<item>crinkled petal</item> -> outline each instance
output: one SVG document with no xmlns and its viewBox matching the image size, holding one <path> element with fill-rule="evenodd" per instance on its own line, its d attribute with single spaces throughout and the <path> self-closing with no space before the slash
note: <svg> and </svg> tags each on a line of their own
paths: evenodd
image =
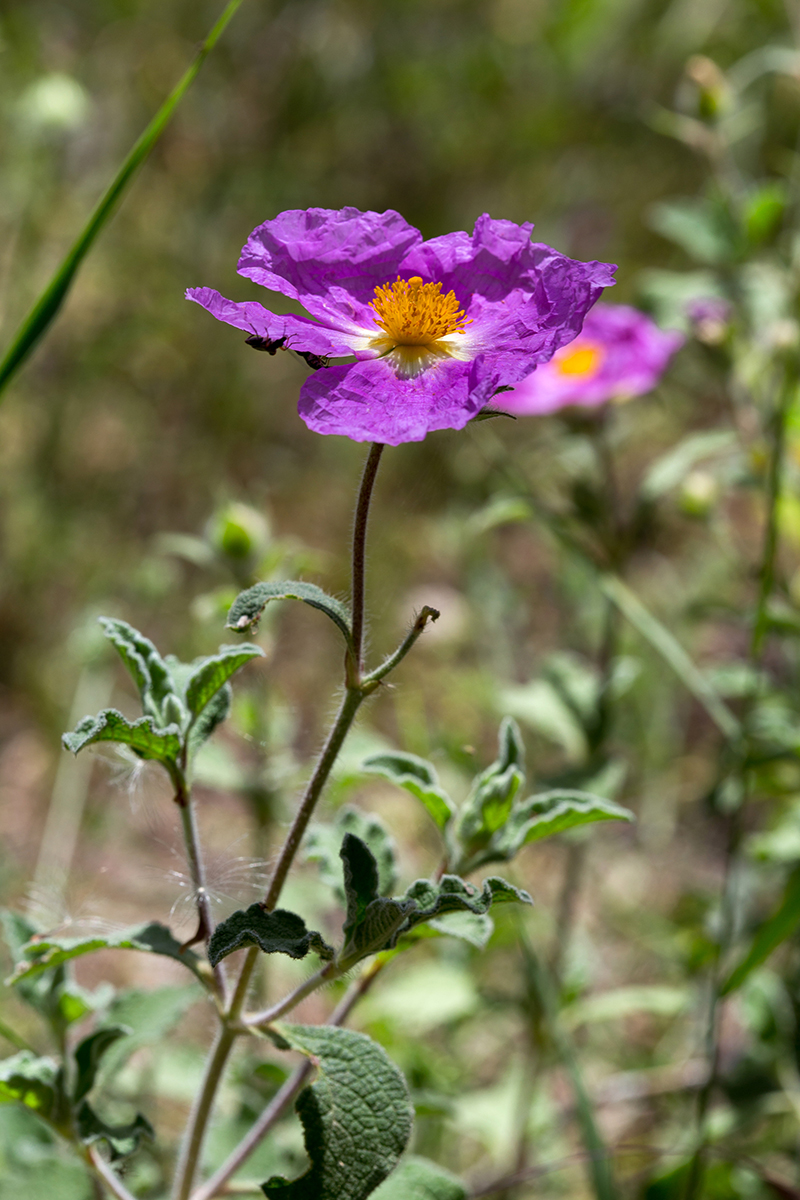
<svg viewBox="0 0 800 1200">
<path fill-rule="evenodd" d="M 535 292 L 540 281 L 551 292 L 563 276 L 581 275 L 597 289 L 595 298 L 605 286 L 612 286 L 614 268 L 607 263 L 579 263 L 544 245 L 530 242 L 532 224 L 493 219 L 484 213 L 476 222 L 472 236 L 460 231 L 432 239 L 412 248 L 402 262 L 401 273 L 407 277 L 417 273 L 427 280 L 441 281 L 445 292 L 452 289 L 466 308 L 474 295 L 489 301 L 502 301 L 515 291 Z"/>
<path fill-rule="evenodd" d="M 309 312 L 327 323 L 338 315 L 349 329 L 354 322 L 362 325 L 366 319 L 374 329 L 374 313 L 366 307 L 373 298 L 376 286 L 396 277 L 400 264 L 410 248 L 422 240 L 419 232 L 391 209 L 383 213 L 362 212 L 350 206 L 340 210 L 312 209 L 286 211 L 255 229 L 243 249 L 238 266 L 239 273 L 266 287 L 300 301 Z"/>
<path fill-rule="evenodd" d="M 340 365 L 317 371 L 306 380 L 301 391 L 298 413 L 310 428 L 318 433 L 342 435 L 356 441 L 374 441 L 392 445 L 422 440 L 429 431 L 446 428 L 461 429 L 485 405 L 495 389 L 494 381 L 483 369 L 483 359 L 471 363 L 454 360 L 443 360 L 413 379 L 399 379 L 391 365 L 381 358 L 348 365 Z"/>
<path fill-rule="evenodd" d="M 363 339 L 350 336 L 339 331 L 324 328 L 304 316 L 273 314 L 256 301 L 236 302 L 226 299 L 212 288 L 194 288 L 186 290 L 186 298 L 197 302 L 219 320 L 271 341 L 285 339 L 285 345 L 291 349 L 323 356 L 350 356 Z"/>
</svg>

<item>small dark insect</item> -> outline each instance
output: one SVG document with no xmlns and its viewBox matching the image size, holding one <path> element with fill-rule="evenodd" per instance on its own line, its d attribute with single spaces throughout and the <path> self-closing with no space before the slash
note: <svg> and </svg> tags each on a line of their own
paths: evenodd
<svg viewBox="0 0 800 1200">
<path fill-rule="evenodd" d="M 317 355 L 309 352 L 297 351 L 298 356 L 304 359 L 309 367 L 313 370 L 317 370 L 329 366 L 329 358 Z"/>
<path fill-rule="evenodd" d="M 246 338 L 246 344 L 259 351 L 266 352 L 271 355 L 275 354 L 277 350 L 284 348 L 284 344 L 286 340 L 286 336 L 276 339 L 271 340 L 259 335 L 254 334 Z"/>
</svg>

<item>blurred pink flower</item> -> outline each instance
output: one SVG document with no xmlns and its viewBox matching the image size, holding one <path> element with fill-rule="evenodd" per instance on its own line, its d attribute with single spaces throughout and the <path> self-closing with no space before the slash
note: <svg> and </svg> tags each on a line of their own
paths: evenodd
<svg viewBox="0 0 800 1200">
<path fill-rule="evenodd" d="M 685 339 L 677 331 L 662 331 L 643 313 L 629 306 L 598 304 L 587 315 L 581 331 L 575 339 L 555 353 L 552 360 L 540 366 L 510 391 L 498 396 L 495 402 L 498 407 L 517 415 L 542 415 L 570 406 L 596 407 L 610 400 L 624 400 L 651 391 L 664 372 L 671 357 Z"/>
</svg>

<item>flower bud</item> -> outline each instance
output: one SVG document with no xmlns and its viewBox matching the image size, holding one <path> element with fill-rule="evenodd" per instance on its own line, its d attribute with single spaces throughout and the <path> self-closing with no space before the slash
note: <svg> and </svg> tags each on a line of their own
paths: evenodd
<svg viewBox="0 0 800 1200">
<path fill-rule="evenodd" d="M 717 479 L 708 471 L 697 469 L 690 472 L 685 478 L 679 492 L 679 506 L 684 515 L 695 518 L 706 518 L 717 501 L 719 494 L 719 485 Z"/>
<path fill-rule="evenodd" d="M 207 528 L 207 536 L 216 552 L 226 557 L 239 561 L 253 558 L 264 552 L 270 537 L 270 527 L 266 517 L 253 508 L 241 503 L 233 502 L 225 506 L 213 515 Z"/>
</svg>

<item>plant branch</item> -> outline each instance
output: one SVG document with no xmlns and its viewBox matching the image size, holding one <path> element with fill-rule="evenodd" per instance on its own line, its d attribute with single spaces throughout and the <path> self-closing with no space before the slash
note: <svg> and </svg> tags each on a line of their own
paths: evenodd
<svg viewBox="0 0 800 1200">
<path fill-rule="evenodd" d="M 241 1019 L 244 1026 L 256 1028 L 269 1024 L 291 1010 L 304 999 L 322 986 L 338 978 L 338 971 L 335 962 L 328 962 L 281 1000 L 269 1008 L 258 1013 L 247 1014 Z"/>
<path fill-rule="evenodd" d="M 424 630 L 429 620 L 435 622 L 440 616 L 439 611 L 429 606 L 425 605 L 415 619 L 414 623 L 405 638 L 395 652 L 386 658 L 380 666 L 363 677 L 363 686 L 375 685 L 381 681 L 390 673 L 409 652 Z"/>
<path fill-rule="evenodd" d="M 100 1178 L 107 1188 L 117 1200 L 136 1200 L 102 1156 L 95 1146 L 88 1148 L 86 1155 L 87 1162 L 96 1174 Z"/>
<path fill-rule="evenodd" d="M 710 971 L 705 1042 L 708 1077 L 698 1093 L 695 1114 L 696 1146 L 683 1195 L 685 1200 L 692 1200 L 701 1194 L 707 1148 L 705 1127 L 707 1114 L 719 1076 L 719 1025 L 724 998 L 721 994 L 721 967 L 734 938 L 736 899 L 736 871 L 739 847 L 742 835 L 744 811 L 751 786 L 751 776 L 746 764 L 747 746 L 746 739 L 740 748 L 739 766 L 744 792 L 738 807 L 728 816 L 728 833 L 721 901 L 721 928 Z M 758 592 L 750 638 L 750 663 L 755 670 L 759 667 L 769 626 L 769 604 L 774 590 L 779 539 L 778 507 L 782 491 L 787 417 L 797 386 L 796 374 L 787 363 L 771 421 L 771 441 L 766 488 L 766 512 Z M 758 684 L 751 697 L 743 722 L 746 730 L 749 715 L 758 697 Z"/>
<path fill-rule="evenodd" d="M 210 1200 L 221 1192 L 230 1178 L 245 1162 L 284 1113 L 305 1082 L 311 1072 L 313 1064 L 306 1058 L 287 1080 L 249 1131 L 216 1173 L 191 1196 L 191 1200 Z M 367 991 L 388 960 L 377 957 L 353 983 L 326 1023 L 331 1026 L 342 1026 L 355 1004 Z"/>
<path fill-rule="evenodd" d="M 205 1075 L 200 1089 L 196 1096 L 182 1146 L 176 1171 L 173 1192 L 173 1200 L 189 1200 L 199 1162 L 206 1130 L 218 1086 L 237 1033 L 225 1025 L 220 1025 L 206 1065 Z"/>
<path fill-rule="evenodd" d="M 180 809 L 184 841 L 192 882 L 198 916 L 198 929 L 190 940 L 184 944 L 184 949 L 201 940 L 207 946 L 214 927 L 209 894 L 205 880 L 205 874 L 200 841 L 191 793 L 182 779 L 176 791 L 176 801 Z M 212 969 L 217 990 L 224 1006 L 227 987 L 226 971 L 222 963 Z"/>
</svg>

